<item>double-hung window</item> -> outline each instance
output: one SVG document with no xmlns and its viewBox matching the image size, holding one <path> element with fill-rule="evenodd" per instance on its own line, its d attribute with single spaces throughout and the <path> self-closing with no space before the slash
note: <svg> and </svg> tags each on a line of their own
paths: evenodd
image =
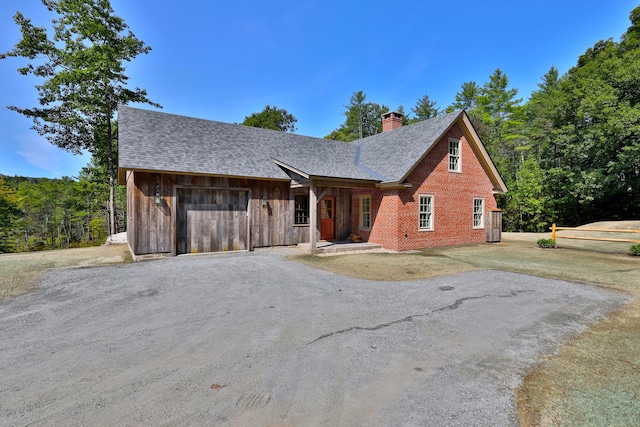
<svg viewBox="0 0 640 427">
<path fill-rule="evenodd" d="M 433 230 L 433 196 L 429 195 L 419 195 L 419 231 Z"/>
<path fill-rule="evenodd" d="M 460 144 L 460 140 L 454 139 L 449 139 L 449 163 L 448 170 L 452 172 L 461 172 L 461 161 Z"/>
<path fill-rule="evenodd" d="M 371 228 L 371 195 L 360 196 L 360 229 L 364 229 L 367 230 Z"/>
<path fill-rule="evenodd" d="M 484 228 L 484 199 L 478 198 L 473 198 L 473 228 Z"/>
</svg>

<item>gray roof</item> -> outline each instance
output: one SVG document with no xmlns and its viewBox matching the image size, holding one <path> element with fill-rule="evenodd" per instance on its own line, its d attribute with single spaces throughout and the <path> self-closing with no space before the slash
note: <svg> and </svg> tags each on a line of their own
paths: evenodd
<svg viewBox="0 0 640 427">
<path fill-rule="evenodd" d="M 453 113 L 373 136 L 351 143 L 347 143 L 263 129 L 194 118 L 124 106 L 120 106 L 118 116 L 119 138 L 119 169 L 124 170 L 137 170 L 203 174 L 276 179 L 289 179 L 288 175 L 276 164 L 274 160 L 309 176 L 365 180 L 381 182 L 400 182 L 431 147 L 458 118 L 463 112 Z"/>
<path fill-rule="evenodd" d="M 430 149 L 457 120 L 462 113 L 460 110 L 449 114 L 422 121 L 390 131 L 374 135 L 354 142 L 361 150 L 358 164 L 362 167 L 369 169 L 380 175 L 380 180 L 384 182 L 401 182 Z"/>
</svg>

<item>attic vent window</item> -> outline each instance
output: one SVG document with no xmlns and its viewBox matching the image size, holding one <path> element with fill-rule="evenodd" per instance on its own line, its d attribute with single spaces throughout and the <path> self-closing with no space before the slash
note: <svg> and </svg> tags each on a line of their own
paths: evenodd
<svg viewBox="0 0 640 427">
<path fill-rule="evenodd" d="M 456 139 L 449 139 L 449 166 L 448 170 L 452 172 L 460 172 L 461 170 L 460 141 Z"/>
</svg>

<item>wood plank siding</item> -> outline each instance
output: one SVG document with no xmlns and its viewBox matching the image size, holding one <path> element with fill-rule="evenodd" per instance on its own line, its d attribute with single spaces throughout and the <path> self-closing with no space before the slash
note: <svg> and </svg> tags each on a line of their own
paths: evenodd
<svg viewBox="0 0 640 427">
<path fill-rule="evenodd" d="M 174 254 L 252 249 L 260 247 L 292 245 L 309 242 L 309 225 L 294 225 L 294 194 L 308 194 L 308 189 L 291 189 L 289 181 L 165 174 L 144 172 L 130 172 L 127 178 L 128 227 L 127 231 L 129 244 L 136 255 L 155 254 Z M 351 232 L 351 213 L 350 190 L 346 188 L 327 188 L 324 195 L 336 197 L 335 216 L 335 237 L 339 240 L 345 239 Z M 153 202 L 157 187 L 163 202 L 158 206 Z M 263 207 L 263 197 L 267 203 Z"/>
<path fill-rule="evenodd" d="M 249 225 L 248 209 L 249 191 L 241 189 L 177 188 L 176 194 L 178 202 L 176 206 L 176 246 L 177 254 L 210 252 L 244 250 L 249 249 L 248 231 Z"/>
</svg>

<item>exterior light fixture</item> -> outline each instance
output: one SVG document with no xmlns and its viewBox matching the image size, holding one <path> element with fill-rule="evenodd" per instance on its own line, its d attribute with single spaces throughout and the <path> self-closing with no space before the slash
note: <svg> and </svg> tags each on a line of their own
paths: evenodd
<svg viewBox="0 0 640 427">
<path fill-rule="evenodd" d="M 162 202 L 160 191 L 160 185 L 158 184 L 156 184 L 156 188 L 155 197 L 154 199 L 155 205 L 159 206 L 163 203 Z"/>
<path fill-rule="evenodd" d="M 263 195 L 261 201 L 261 205 L 264 207 L 268 206 L 268 202 L 266 196 L 267 195 Z"/>
</svg>

